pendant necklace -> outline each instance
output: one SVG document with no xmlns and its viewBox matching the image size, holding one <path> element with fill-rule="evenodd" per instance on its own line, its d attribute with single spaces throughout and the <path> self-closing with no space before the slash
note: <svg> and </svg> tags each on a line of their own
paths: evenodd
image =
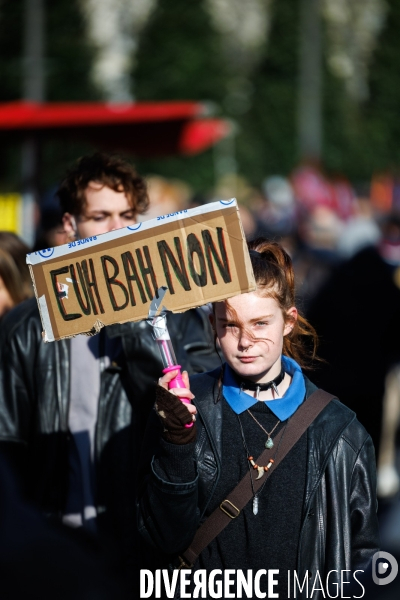
<svg viewBox="0 0 400 600">
<path fill-rule="evenodd" d="M 260 466 L 255 463 L 254 458 L 250 454 L 246 441 L 242 424 L 238 413 L 237 416 L 239 422 L 242 440 L 248 461 L 248 465 L 250 477 L 251 486 L 253 494 L 253 504 L 252 508 L 254 516 L 258 514 L 259 504 L 259 497 L 268 479 L 267 476 L 259 491 L 255 492 L 252 474 L 252 470 L 258 470 L 257 480 L 261 479 L 265 473 L 269 471 L 273 465 L 285 432 L 286 431 L 287 421 L 285 425 L 283 432 L 273 456 L 269 461 L 268 465 L 264 466 Z M 275 426 L 271 433 L 275 430 L 280 421 Z"/>
<path fill-rule="evenodd" d="M 274 443 L 271 437 L 272 434 L 275 430 L 281 421 L 279 419 L 278 421 L 275 425 L 271 432 L 267 432 L 264 428 L 250 411 L 248 408 L 247 410 L 248 413 L 259 426 L 267 435 L 267 439 L 265 443 L 265 448 L 269 449 L 273 447 Z"/>
</svg>

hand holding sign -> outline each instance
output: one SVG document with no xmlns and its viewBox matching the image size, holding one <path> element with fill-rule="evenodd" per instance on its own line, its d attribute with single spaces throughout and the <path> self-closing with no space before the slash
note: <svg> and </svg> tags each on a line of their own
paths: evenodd
<svg viewBox="0 0 400 600">
<path fill-rule="evenodd" d="M 182 402 L 184 402 L 187 409 L 192 415 L 196 415 L 197 411 L 196 407 L 189 402 L 194 399 L 194 395 L 190 392 L 190 388 L 189 379 L 187 371 L 183 371 L 181 375 L 182 380 L 185 387 L 175 387 L 171 388 L 170 384 L 179 372 L 179 370 L 175 369 L 167 372 L 159 379 L 158 384 L 162 387 L 178 397 Z"/>
<path fill-rule="evenodd" d="M 167 287 L 162 287 L 157 290 L 157 296 L 151 301 L 147 322 L 153 327 L 153 336 L 159 349 L 162 362 L 164 367 L 163 371 L 168 390 L 173 390 L 183 403 L 189 404 L 193 395 L 189 392 L 190 396 L 188 395 L 189 383 L 187 373 L 184 381 L 180 371 L 180 366 L 177 362 L 168 330 L 166 320 L 165 307 L 162 308 L 160 313 L 157 317 L 157 314 L 167 291 Z M 186 424 L 185 427 L 190 428 L 194 424 Z M 189 412 L 192 412 L 188 407 Z"/>
</svg>

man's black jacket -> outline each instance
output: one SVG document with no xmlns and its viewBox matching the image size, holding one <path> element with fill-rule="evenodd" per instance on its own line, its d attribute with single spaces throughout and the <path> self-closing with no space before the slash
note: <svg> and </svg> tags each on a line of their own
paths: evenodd
<svg viewBox="0 0 400 600">
<path fill-rule="evenodd" d="M 301 583 L 306 573 L 313 581 L 317 571 L 323 580 L 331 569 L 337 571 L 330 580 L 331 584 L 340 579 L 341 570 L 365 569 L 379 545 L 376 509 L 376 482 L 374 450 L 371 439 L 352 411 L 334 398 L 313 422 L 307 432 L 308 455 L 305 497 L 303 505 L 302 527 L 298 547 L 297 574 Z M 222 403 L 217 400 L 220 368 L 212 372 L 194 376 L 191 380 L 191 389 L 195 396 L 194 403 L 198 409 L 197 434 L 194 455 L 197 466 L 197 476 L 194 481 L 174 483 L 161 479 L 150 465 L 150 456 L 157 446 L 157 428 L 155 416 L 154 425 L 148 428 L 149 438 L 145 444 L 143 463 L 148 465 L 147 476 L 145 465 L 139 497 L 139 530 L 147 545 L 163 553 L 167 559 L 177 555 L 189 546 L 202 519 L 217 484 L 221 468 L 222 424 Z M 306 377 L 307 398 L 316 388 Z M 312 598 L 320 600 L 322 593 L 315 590 Z M 337 593 L 332 586 L 331 595 Z"/>
<path fill-rule="evenodd" d="M 47 343 L 42 342 L 42 330 L 36 300 L 32 299 L 19 305 L 4 318 L 0 327 L 0 451 L 8 457 L 22 476 L 25 493 L 44 513 L 57 518 L 61 517 L 66 499 L 68 476 L 68 421 L 70 370 L 70 340 Z M 161 374 L 162 368 L 158 349 L 151 335 L 151 327 L 144 322 L 109 326 L 100 332 L 99 336 L 120 337 L 122 350 L 119 359 L 101 371 L 100 397 L 95 442 L 98 524 L 122 545 L 133 547 L 136 528 L 134 511 L 135 483 L 138 454 L 145 423 L 152 406 L 154 383 Z M 168 325 L 177 358 L 181 365 L 191 373 L 201 372 L 215 367 L 217 356 L 212 347 L 207 316 L 202 310 L 192 311 L 168 317 Z"/>
</svg>

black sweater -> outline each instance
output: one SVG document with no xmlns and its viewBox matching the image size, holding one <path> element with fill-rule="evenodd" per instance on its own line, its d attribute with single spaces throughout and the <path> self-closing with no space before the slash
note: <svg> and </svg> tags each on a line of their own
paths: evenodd
<svg viewBox="0 0 400 600">
<path fill-rule="evenodd" d="M 306 473 L 307 437 L 305 433 L 292 449 L 266 483 L 259 495 L 258 515 L 254 515 L 251 500 L 245 507 L 238 518 L 232 521 L 202 553 L 194 569 L 230 569 L 253 570 L 253 574 L 260 569 L 279 569 L 279 575 L 274 577 L 280 582 L 274 590 L 283 598 L 287 597 L 287 572 L 296 570 L 298 540 L 300 532 Z M 237 416 L 223 398 L 222 472 L 215 492 L 207 510 L 207 515 L 213 511 L 245 475 L 248 470 L 247 452 L 244 447 Z M 163 478 L 178 481 L 191 481 L 194 477 L 194 468 L 192 458 L 193 445 L 183 446 L 163 445 L 163 452 L 154 466 Z M 262 453 L 267 436 L 245 411 L 240 417 L 249 452 L 256 458 Z M 267 431 L 271 431 L 277 422 L 277 418 L 263 402 L 259 402 L 250 410 Z M 267 593 L 267 577 L 261 577 L 261 589 Z M 271 437 L 273 438 L 287 422 L 279 424 Z M 258 472 L 252 471 L 253 478 Z"/>
</svg>

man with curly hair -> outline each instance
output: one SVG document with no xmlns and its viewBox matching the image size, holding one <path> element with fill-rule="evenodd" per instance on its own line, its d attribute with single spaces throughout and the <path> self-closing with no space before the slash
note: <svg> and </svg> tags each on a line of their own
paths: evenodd
<svg viewBox="0 0 400 600">
<path fill-rule="evenodd" d="M 20 475 L 26 496 L 47 515 L 81 531 L 85 530 L 107 542 L 128 572 L 133 573 L 137 564 L 136 521 L 134 512 L 137 459 L 145 423 L 153 402 L 153 385 L 163 369 L 149 327 L 145 322 L 111 325 L 93 337 L 81 336 L 45 344 L 35 298 L 22 304 L 8 314 L 2 325 L 0 343 L 0 453 L 6 456 Z M 79 159 L 69 171 L 57 191 L 63 212 L 64 229 L 69 240 L 94 236 L 133 224 L 148 206 L 149 201 L 145 182 L 130 164 L 118 157 L 99 153 Z M 180 364 L 191 373 L 206 371 L 213 366 L 215 358 L 206 316 L 200 309 L 179 315 L 170 315 L 169 326 Z"/>
</svg>

